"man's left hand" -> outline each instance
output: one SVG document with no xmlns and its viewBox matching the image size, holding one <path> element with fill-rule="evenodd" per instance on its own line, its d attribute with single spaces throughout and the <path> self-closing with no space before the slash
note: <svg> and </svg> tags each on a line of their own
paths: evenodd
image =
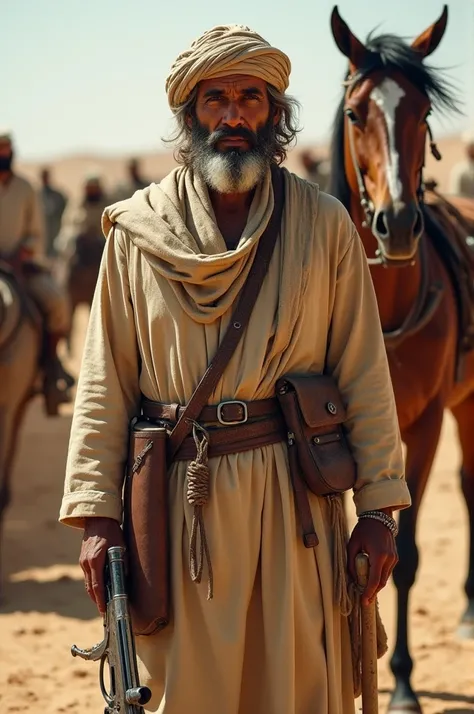
<svg viewBox="0 0 474 714">
<path fill-rule="evenodd" d="M 363 604 L 367 605 L 375 598 L 377 594 L 386 584 L 398 560 L 398 556 L 394 537 L 387 527 L 379 521 L 367 518 L 359 520 L 352 533 L 347 547 L 348 557 L 348 568 L 351 578 L 356 582 L 356 575 L 355 560 L 358 553 L 363 552 L 367 553 L 370 565 L 368 583 L 362 598 Z"/>
</svg>

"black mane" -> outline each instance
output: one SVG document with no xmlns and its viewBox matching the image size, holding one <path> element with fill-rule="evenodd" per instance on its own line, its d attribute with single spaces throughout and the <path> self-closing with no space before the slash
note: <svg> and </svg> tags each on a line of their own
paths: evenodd
<svg viewBox="0 0 474 714">
<path fill-rule="evenodd" d="M 363 67 L 359 68 L 357 74 L 353 79 L 355 85 L 377 70 L 398 71 L 408 78 L 411 84 L 428 97 L 433 107 L 445 111 L 459 111 L 459 105 L 454 95 L 452 86 L 445 78 L 441 76 L 440 71 L 424 64 L 422 56 L 401 38 L 392 34 L 383 34 L 375 36 L 370 32 L 365 44 L 368 51 L 367 60 Z M 331 143 L 331 171 L 329 192 L 335 196 L 349 209 L 350 191 L 345 174 L 344 165 L 344 95 L 338 107 L 333 127 Z M 345 80 L 350 79 L 347 74 Z"/>
</svg>

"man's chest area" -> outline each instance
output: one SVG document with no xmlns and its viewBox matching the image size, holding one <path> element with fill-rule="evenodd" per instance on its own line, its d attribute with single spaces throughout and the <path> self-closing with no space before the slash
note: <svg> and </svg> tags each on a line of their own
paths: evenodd
<svg viewBox="0 0 474 714">
<path fill-rule="evenodd" d="M 27 215 L 26 204 L 16 193 L 8 187 L 0 191 L 0 243 L 15 241 L 23 236 L 23 234 L 26 229 Z"/>
</svg>

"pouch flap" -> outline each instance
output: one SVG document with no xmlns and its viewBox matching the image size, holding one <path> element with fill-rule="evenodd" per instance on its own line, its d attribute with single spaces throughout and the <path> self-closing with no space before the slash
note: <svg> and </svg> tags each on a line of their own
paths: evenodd
<svg viewBox="0 0 474 714">
<path fill-rule="evenodd" d="M 333 424 L 342 424 L 346 419 L 346 411 L 336 381 L 330 375 L 322 374 L 313 374 L 311 375 L 286 375 L 277 381 L 277 391 L 286 384 L 295 391 L 301 412 L 306 424 L 310 427 L 321 427 Z"/>
</svg>

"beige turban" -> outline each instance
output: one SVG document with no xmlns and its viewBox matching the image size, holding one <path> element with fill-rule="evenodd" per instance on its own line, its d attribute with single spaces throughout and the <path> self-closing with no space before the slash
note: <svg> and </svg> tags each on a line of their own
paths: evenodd
<svg viewBox="0 0 474 714">
<path fill-rule="evenodd" d="M 202 80 L 231 75 L 249 75 L 257 77 L 272 85 L 282 93 L 288 88 L 291 63 L 286 54 L 272 46 L 259 35 L 246 26 L 239 25 L 215 26 L 192 43 L 190 49 L 180 54 L 173 64 L 165 85 L 170 107 L 174 111 L 184 103 L 195 86 Z"/>
</svg>

